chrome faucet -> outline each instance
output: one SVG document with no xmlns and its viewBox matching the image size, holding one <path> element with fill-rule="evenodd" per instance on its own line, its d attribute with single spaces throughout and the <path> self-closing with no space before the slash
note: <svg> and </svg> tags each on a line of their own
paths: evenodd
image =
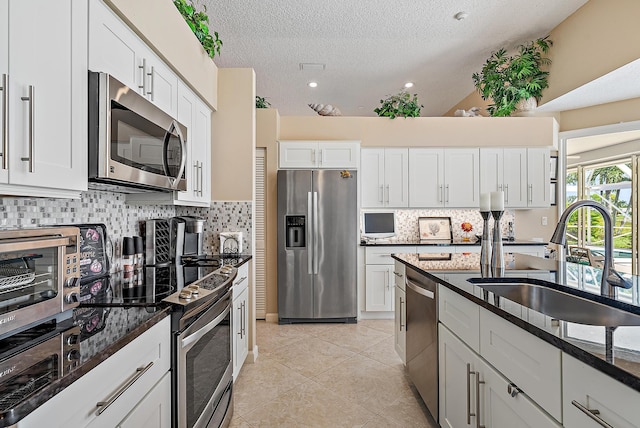
<svg viewBox="0 0 640 428">
<path fill-rule="evenodd" d="M 568 206 L 561 216 L 550 241 L 557 244 L 566 246 L 566 222 L 569 216 L 577 209 L 583 207 L 590 207 L 595 209 L 600 212 L 604 220 L 605 244 L 605 251 L 601 283 L 601 295 L 608 297 L 615 298 L 615 291 L 614 287 L 631 288 L 632 285 L 623 278 L 613 268 L 614 263 L 613 258 L 613 232 L 612 219 L 610 214 L 604 205 L 591 200 L 579 200 Z"/>
</svg>

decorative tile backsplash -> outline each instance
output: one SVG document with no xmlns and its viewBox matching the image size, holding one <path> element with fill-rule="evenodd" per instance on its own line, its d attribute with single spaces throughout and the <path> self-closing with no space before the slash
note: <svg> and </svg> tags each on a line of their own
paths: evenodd
<svg viewBox="0 0 640 428">
<path fill-rule="evenodd" d="M 178 215 L 195 215 L 207 219 L 205 226 L 205 252 L 218 254 L 220 231 L 243 231 L 243 252 L 247 253 L 251 251 L 252 206 L 251 201 L 231 202 L 213 202 L 210 208 L 179 207 L 152 205 L 133 205 L 125 204 L 125 194 L 103 191 L 92 190 L 82 193 L 80 199 L 29 198 L 4 197 L 0 198 L 0 229 L 8 229 L 47 226 L 54 226 L 64 224 L 101 223 L 106 225 L 109 237 L 114 244 L 115 253 L 118 253 L 119 244 L 124 236 L 140 235 L 140 223 L 145 220 L 155 218 L 166 218 Z"/>
<path fill-rule="evenodd" d="M 482 234 L 483 228 L 483 221 L 478 210 L 470 209 L 442 209 L 410 210 L 396 210 L 396 219 L 397 227 L 395 239 L 401 241 L 418 239 L 419 235 L 418 217 L 451 217 L 453 240 L 462 240 L 464 237 L 464 233 L 461 227 L 462 222 L 468 222 L 472 224 L 473 229 L 470 233 L 471 238 L 477 234 Z M 506 210 L 501 219 L 501 223 L 502 236 L 507 237 L 508 223 L 513 222 L 515 227 L 515 218 L 513 210 Z M 493 218 L 490 223 L 493 224 Z"/>
</svg>

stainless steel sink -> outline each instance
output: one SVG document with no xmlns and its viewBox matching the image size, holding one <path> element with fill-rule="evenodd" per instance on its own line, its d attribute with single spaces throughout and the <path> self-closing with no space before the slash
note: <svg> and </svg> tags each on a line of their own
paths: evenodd
<svg viewBox="0 0 640 428">
<path fill-rule="evenodd" d="M 557 319 L 575 323 L 602 326 L 640 326 L 640 315 L 620 309 L 577 295 L 527 281 L 493 282 L 486 282 L 482 279 L 470 279 L 469 281 L 486 290 L 529 308 Z"/>
</svg>

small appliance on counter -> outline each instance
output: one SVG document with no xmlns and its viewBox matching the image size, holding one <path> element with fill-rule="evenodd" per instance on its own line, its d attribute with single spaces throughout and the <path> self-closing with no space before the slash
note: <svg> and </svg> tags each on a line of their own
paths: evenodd
<svg viewBox="0 0 640 428">
<path fill-rule="evenodd" d="M 242 232 L 232 232 L 226 231 L 220 233 L 220 254 L 225 255 L 233 255 L 242 253 L 243 243 L 242 236 Z"/>
<path fill-rule="evenodd" d="M 204 224 L 204 219 L 193 216 L 179 216 L 171 219 L 171 249 L 172 257 L 176 263 L 181 264 L 183 256 L 198 256 L 203 254 Z"/>
</svg>

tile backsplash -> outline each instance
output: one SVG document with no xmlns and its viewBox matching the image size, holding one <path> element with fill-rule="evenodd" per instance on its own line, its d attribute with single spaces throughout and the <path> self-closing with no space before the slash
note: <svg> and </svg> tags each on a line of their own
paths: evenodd
<svg viewBox="0 0 640 428">
<path fill-rule="evenodd" d="M 210 208 L 179 207 L 152 205 L 130 205 L 126 203 L 124 194 L 104 191 L 91 190 L 82 193 L 80 199 L 29 198 L 4 197 L 0 198 L 0 229 L 8 229 L 47 226 L 54 226 L 64 224 L 101 223 L 106 225 L 109 237 L 115 245 L 116 249 L 124 236 L 140 235 L 140 222 L 154 218 L 166 218 L 178 215 L 195 215 L 205 218 L 205 252 L 218 254 L 220 231 L 243 231 L 244 253 L 251 253 L 252 201 L 228 202 L 212 202 Z"/>
<path fill-rule="evenodd" d="M 483 221 L 478 209 L 447 209 L 405 210 L 400 209 L 395 210 L 397 227 L 395 239 L 401 241 L 407 241 L 418 239 L 419 235 L 418 217 L 450 217 L 452 226 L 453 240 L 461 240 L 465 237 L 460 225 L 464 222 L 472 223 L 473 229 L 470 233 L 471 238 L 477 234 L 482 234 L 483 228 Z M 508 223 L 513 221 L 516 230 L 514 212 L 507 209 L 504 213 L 500 223 L 503 237 L 507 236 Z M 490 223 L 493 224 L 493 218 Z"/>
</svg>

